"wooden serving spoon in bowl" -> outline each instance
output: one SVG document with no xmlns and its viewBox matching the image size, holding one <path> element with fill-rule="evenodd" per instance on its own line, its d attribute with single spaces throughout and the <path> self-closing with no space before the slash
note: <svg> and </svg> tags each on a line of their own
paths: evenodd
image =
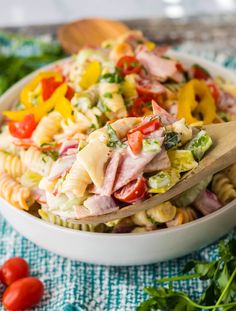
<svg viewBox="0 0 236 311">
<path fill-rule="evenodd" d="M 91 19 L 83 19 L 69 23 L 64 25 L 58 29 L 58 38 L 64 50 L 70 54 L 76 53 L 85 46 L 100 46 L 103 41 L 110 39 L 115 39 L 129 30 L 129 28 L 124 24 L 120 22 L 112 20 L 106 19 L 95 18 Z"/>
<path fill-rule="evenodd" d="M 236 158 L 236 121 L 225 123 L 208 125 L 204 127 L 211 137 L 213 141 L 213 145 L 211 149 L 203 159 L 199 163 L 195 169 L 187 173 L 180 182 L 176 184 L 173 188 L 162 194 L 155 195 L 145 201 L 124 207 L 115 212 L 99 216 L 92 216 L 76 220 L 69 219 L 68 221 L 75 224 L 94 224 L 105 223 L 114 220 L 130 216 L 138 212 L 152 208 L 166 201 L 170 200 L 186 190 L 192 187 L 208 176 L 212 175 L 234 163 Z"/>
</svg>

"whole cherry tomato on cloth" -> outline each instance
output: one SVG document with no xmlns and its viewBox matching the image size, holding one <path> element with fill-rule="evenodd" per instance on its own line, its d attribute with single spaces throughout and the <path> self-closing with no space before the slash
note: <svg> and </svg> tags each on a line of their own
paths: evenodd
<svg viewBox="0 0 236 311">
<path fill-rule="evenodd" d="M 8 286 L 19 279 L 27 277 L 29 274 L 29 266 L 27 262 L 22 258 L 18 257 L 13 257 L 6 261 L 0 269 L 0 280 L 3 284 Z"/>
<path fill-rule="evenodd" d="M 4 306 L 6 310 L 11 311 L 23 311 L 32 308 L 37 305 L 40 301 L 43 295 L 44 291 L 44 286 L 42 282 L 38 279 L 33 277 L 26 277 L 28 278 L 23 278 L 16 281 L 9 286 L 6 290 L 3 295 L 2 301 Z"/>
</svg>

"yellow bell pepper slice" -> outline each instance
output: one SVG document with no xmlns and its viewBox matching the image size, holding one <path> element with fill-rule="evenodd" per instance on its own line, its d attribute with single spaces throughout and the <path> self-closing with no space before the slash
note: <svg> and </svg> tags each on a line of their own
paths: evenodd
<svg viewBox="0 0 236 311">
<path fill-rule="evenodd" d="M 62 116 L 63 117 L 66 119 L 72 118 L 72 106 L 70 102 L 67 98 L 64 97 L 58 101 L 55 107 L 55 111 L 59 112 Z"/>
<path fill-rule="evenodd" d="M 177 118 L 182 119 L 180 118 L 184 118 L 188 124 L 192 124 L 201 121 L 205 124 L 212 123 L 216 116 L 216 108 L 214 100 L 211 94 L 209 89 L 206 84 L 205 81 L 201 80 L 193 79 L 182 87 L 180 90 L 178 103 L 177 108 Z M 196 99 L 196 95 L 200 99 L 198 102 Z"/>
<path fill-rule="evenodd" d="M 91 61 L 93 62 L 89 63 L 85 71 L 85 72 L 81 78 L 79 85 L 84 89 L 86 89 L 93 85 L 97 83 L 98 80 L 101 73 L 101 66 L 99 62 L 97 61 Z"/>
<path fill-rule="evenodd" d="M 15 121 L 22 121 L 26 115 L 30 114 L 34 114 L 36 120 L 38 123 L 41 119 L 43 117 L 50 111 L 54 108 L 56 104 L 59 99 L 65 96 L 68 87 L 66 83 L 65 83 L 56 89 L 56 90 L 50 98 L 46 101 L 34 107 L 29 108 L 25 110 L 17 111 L 5 111 L 4 110 L 3 115 L 9 118 L 10 120 Z"/>
<path fill-rule="evenodd" d="M 20 102 L 27 108 L 28 108 L 32 107 L 32 103 L 31 103 L 29 94 L 34 90 L 42 79 L 47 78 L 53 77 L 57 80 L 55 81 L 62 81 L 62 77 L 60 73 L 56 72 L 46 71 L 48 72 L 41 72 L 36 75 L 22 90 L 20 96 Z"/>
</svg>

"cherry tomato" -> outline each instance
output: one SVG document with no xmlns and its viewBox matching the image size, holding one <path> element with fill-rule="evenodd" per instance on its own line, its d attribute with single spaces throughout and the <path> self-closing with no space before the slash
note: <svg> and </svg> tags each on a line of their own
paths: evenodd
<svg viewBox="0 0 236 311">
<path fill-rule="evenodd" d="M 147 187 L 145 178 L 142 177 L 129 183 L 114 193 L 115 198 L 123 202 L 129 203 L 133 203 L 144 198 L 147 192 Z"/>
<path fill-rule="evenodd" d="M 32 277 L 26 277 L 28 278 L 23 278 L 16 281 L 7 288 L 4 293 L 2 299 L 3 305 L 7 310 L 12 311 L 21 311 L 32 308 L 37 305 L 40 301 L 43 295 L 44 289 L 43 283 L 39 279 Z"/>
<path fill-rule="evenodd" d="M 149 107 L 151 103 L 150 101 L 146 101 L 143 99 L 139 97 L 134 102 L 130 110 L 129 111 L 129 116 L 132 117 L 139 117 L 153 113 L 152 112 L 152 108 L 149 108 Z"/>
<path fill-rule="evenodd" d="M 161 125 L 160 124 L 159 120 L 156 118 L 150 119 L 152 120 L 142 122 L 141 124 L 134 128 L 129 131 L 129 133 L 133 133 L 137 131 L 140 131 L 142 134 L 147 135 L 159 129 Z"/>
<path fill-rule="evenodd" d="M 116 65 L 116 67 L 119 71 L 122 76 L 124 76 L 130 74 L 136 73 L 137 75 L 141 70 L 141 65 L 137 59 L 133 56 L 124 56 L 120 58 Z"/>
<path fill-rule="evenodd" d="M 137 91 L 140 97 L 144 99 L 146 101 L 156 100 L 157 99 L 162 95 L 166 93 L 166 90 L 158 81 L 146 79 L 139 79 L 138 81 L 137 79 L 136 85 Z"/>
<path fill-rule="evenodd" d="M 139 131 L 137 131 L 130 134 L 128 134 L 128 143 L 130 148 L 134 154 L 139 154 L 141 152 L 142 148 L 143 134 Z"/>
<path fill-rule="evenodd" d="M 207 81 L 207 86 L 209 87 L 211 94 L 215 101 L 215 103 L 218 103 L 219 99 L 221 94 L 220 95 L 220 90 L 218 86 L 212 81 L 210 80 L 211 81 Z"/>
<path fill-rule="evenodd" d="M 51 78 L 46 78 L 41 80 L 42 90 L 42 96 L 44 101 L 45 101 L 50 98 L 55 91 L 60 85 L 64 83 L 64 81 L 56 81 L 54 77 L 49 77 Z M 74 95 L 74 91 L 69 85 L 65 96 L 65 97 L 70 100 L 71 100 Z"/>
<path fill-rule="evenodd" d="M 8 286 L 10 285 L 17 280 L 23 278 L 27 277 L 29 274 L 29 266 L 27 262 L 22 258 L 18 257 L 14 257 L 12 258 L 11 258 L 4 263 L 0 270 L 0 280 L 1 280 L 3 284 Z"/>
<path fill-rule="evenodd" d="M 197 64 L 196 64 L 191 67 L 191 71 L 193 78 L 195 78 L 201 80 L 206 80 L 210 78 L 211 77 L 207 70 L 204 69 L 204 68 Z"/>
<path fill-rule="evenodd" d="M 182 64 L 180 63 L 176 63 L 176 67 L 179 72 L 184 72 L 184 68 Z"/>
<path fill-rule="evenodd" d="M 32 114 L 28 114 L 30 115 L 26 115 L 22 122 L 12 122 L 14 121 L 9 122 L 9 130 L 12 136 L 16 137 L 17 138 L 30 138 L 33 132 L 37 125 L 35 118 L 36 117 Z"/>
</svg>

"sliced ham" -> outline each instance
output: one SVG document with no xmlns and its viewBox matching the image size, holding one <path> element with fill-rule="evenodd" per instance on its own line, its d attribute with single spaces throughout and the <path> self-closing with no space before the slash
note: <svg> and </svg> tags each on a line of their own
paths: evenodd
<svg viewBox="0 0 236 311">
<path fill-rule="evenodd" d="M 151 162 L 147 164 L 144 168 L 144 173 L 148 173 L 155 172 L 160 170 L 164 170 L 169 168 L 171 164 L 167 153 L 165 149 L 163 147 L 161 151 L 161 152 L 154 157 Z"/>
<path fill-rule="evenodd" d="M 236 97 L 235 97 L 231 94 L 227 92 L 223 91 L 221 91 L 221 94 L 219 99 L 217 105 L 219 109 L 220 110 L 226 112 L 233 113 L 231 114 L 236 114 Z"/>
<path fill-rule="evenodd" d="M 217 210 L 222 206 L 218 199 L 216 195 L 210 191 L 206 189 L 207 190 L 202 191 L 196 199 L 193 204 L 195 208 L 199 210 L 203 215 L 207 215 Z"/>
<path fill-rule="evenodd" d="M 177 76 L 178 71 L 176 65 L 176 61 L 160 57 L 153 52 L 145 50 L 142 50 L 137 53 L 136 57 L 151 75 L 160 80 L 163 81 L 167 80 L 167 78 L 176 78 Z M 179 74 L 178 77 L 179 79 Z"/>
<path fill-rule="evenodd" d="M 78 141 L 74 140 L 64 140 L 62 144 L 59 151 L 59 154 L 63 156 L 64 155 L 68 154 L 68 151 L 71 149 L 76 149 L 77 151 L 78 145 Z"/>
<path fill-rule="evenodd" d="M 118 210 L 119 208 L 116 204 L 114 200 L 110 197 L 108 196 L 94 195 L 85 200 L 84 202 L 84 206 L 80 206 L 76 208 L 77 217 L 78 219 L 83 218 L 89 216 L 97 216 L 107 214 Z"/>
<path fill-rule="evenodd" d="M 158 116 L 161 122 L 164 126 L 174 123 L 177 119 L 161 107 L 153 100 L 152 103 L 153 113 Z"/>
<path fill-rule="evenodd" d="M 98 189 L 94 189 L 94 193 L 106 196 L 110 196 L 112 193 L 112 191 L 114 184 L 117 172 L 118 167 L 120 163 L 122 156 L 122 154 L 120 150 L 115 150 L 112 154 L 111 158 L 107 166 L 105 174 L 104 182 L 102 188 Z"/>
<path fill-rule="evenodd" d="M 145 166 L 155 157 L 157 153 L 142 153 L 137 156 L 139 157 L 134 157 L 128 149 L 127 149 L 123 152 L 122 156 L 121 163 L 118 169 L 116 178 L 115 183 L 113 188 L 113 192 L 114 192 L 130 182 L 131 181 L 137 179 L 143 172 Z"/>
<path fill-rule="evenodd" d="M 48 175 L 48 180 L 53 180 L 61 176 L 64 172 L 69 171 L 76 160 L 76 154 L 72 154 L 72 155 L 65 156 L 58 159 L 54 164 L 51 171 L 49 177 Z"/>
</svg>

